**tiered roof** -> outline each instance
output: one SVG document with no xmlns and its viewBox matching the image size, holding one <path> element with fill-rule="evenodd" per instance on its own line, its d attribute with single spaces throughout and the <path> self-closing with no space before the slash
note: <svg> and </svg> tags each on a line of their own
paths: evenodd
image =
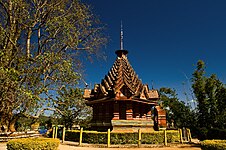
<svg viewBox="0 0 226 150">
<path fill-rule="evenodd" d="M 159 97 L 157 90 L 152 89 L 150 90 L 147 85 L 142 84 L 141 80 L 140 80 L 132 67 L 129 62 L 127 58 L 128 51 L 123 49 L 123 34 L 122 25 L 121 23 L 120 42 L 120 49 L 115 52 L 117 56 L 116 60 L 107 75 L 103 78 L 101 83 L 95 85 L 93 90 L 85 89 L 84 94 L 84 99 L 85 97 L 88 101 L 89 99 L 88 103 L 97 103 L 106 101 L 117 100 L 127 100 L 136 101 L 153 104 L 156 104 L 156 101 Z"/>
<path fill-rule="evenodd" d="M 86 89 L 83 96 L 91 102 L 97 102 L 109 100 L 127 100 L 138 101 L 148 103 L 154 103 L 159 97 L 157 90 L 151 89 L 151 91 L 147 85 L 142 84 L 142 82 L 138 77 L 138 76 L 130 64 L 127 57 L 128 51 L 126 50 L 118 50 L 115 52 L 117 55 L 117 57 L 112 67 L 106 76 L 103 78 L 101 83 L 95 85 L 93 91 Z"/>
</svg>

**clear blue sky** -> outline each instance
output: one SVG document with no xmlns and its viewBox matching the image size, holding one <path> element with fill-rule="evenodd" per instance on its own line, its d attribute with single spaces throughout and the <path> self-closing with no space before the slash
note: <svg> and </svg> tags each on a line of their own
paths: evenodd
<svg viewBox="0 0 226 150">
<path fill-rule="evenodd" d="M 128 58 L 134 69 L 143 83 L 148 83 L 150 88 L 153 79 L 154 84 L 154 88 L 167 87 L 175 88 L 177 91 L 181 100 L 185 100 L 183 93 L 188 87 L 186 76 L 190 79 L 195 68 L 195 64 L 199 59 L 204 60 L 207 66 L 207 74 L 215 73 L 225 84 L 226 76 L 225 62 L 226 54 L 226 0 L 138 0 L 84 0 L 82 1 L 92 5 L 94 11 L 107 26 L 107 33 L 110 37 L 110 41 L 104 50 L 107 56 L 107 61 L 95 60 L 93 63 L 85 62 L 85 79 L 87 83 L 91 84 L 91 89 L 95 83 L 100 83 L 102 78 L 105 76 L 115 61 L 116 56 L 114 52 L 119 48 L 119 43 L 120 21 L 123 20 L 124 32 L 124 49 L 129 50 Z M 185 87 L 181 84 L 184 82 L 186 83 Z"/>
</svg>

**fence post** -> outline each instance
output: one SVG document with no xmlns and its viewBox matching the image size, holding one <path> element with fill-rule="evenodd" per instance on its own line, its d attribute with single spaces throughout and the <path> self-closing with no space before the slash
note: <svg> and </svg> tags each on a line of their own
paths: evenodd
<svg viewBox="0 0 226 150">
<path fill-rule="evenodd" d="M 52 136 L 52 138 L 55 138 L 55 126 L 53 126 L 52 131 L 53 131 Z"/>
<path fill-rule="evenodd" d="M 190 143 L 192 140 L 190 129 L 187 129 L 189 141 Z"/>
<path fill-rule="evenodd" d="M 141 147 L 141 129 L 138 129 L 138 147 Z"/>
<path fill-rule="evenodd" d="M 164 132 L 164 145 L 167 146 L 167 134 L 165 129 Z"/>
<path fill-rule="evenodd" d="M 108 129 L 107 134 L 107 138 L 108 136 L 107 141 L 107 146 L 109 149 L 110 145 L 110 129 Z"/>
<path fill-rule="evenodd" d="M 180 141 L 182 145 L 183 143 L 183 138 L 182 133 L 182 129 L 179 129 L 180 137 Z"/>
<path fill-rule="evenodd" d="M 58 126 L 56 126 L 55 137 L 56 138 L 57 138 Z"/>
<path fill-rule="evenodd" d="M 83 127 L 82 129 L 81 127 L 80 132 L 79 145 L 80 147 L 82 144 L 82 139 Z"/>
<path fill-rule="evenodd" d="M 62 143 L 64 143 L 65 139 L 65 127 L 63 127 L 62 139 Z"/>
</svg>

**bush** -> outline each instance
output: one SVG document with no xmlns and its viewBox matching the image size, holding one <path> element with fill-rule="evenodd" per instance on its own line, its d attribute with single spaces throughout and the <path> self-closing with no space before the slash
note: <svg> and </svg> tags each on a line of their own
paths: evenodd
<svg viewBox="0 0 226 150">
<path fill-rule="evenodd" d="M 65 132 L 65 140 L 68 141 L 73 141 L 78 142 L 79 140 L 80 133 L 79 132 L 81 131 L 77 130 L 69 130 Z"/>
<path fill-rule="evenodd" d="M 202 128 L 197 128 L 196 133 L 198 137 L 198 139 L 202 141 L 205 140 L 219 139 L 224 140 L 226 139 L 226 130 L 224 129 L 212 128 L 208 129 L 204 127 Z"/>
<path fill-rule="evenodd" d="M 107 142 L 107 133 L 105 132 L 89 131 L 84 131 L 82 137 L 83 137 L 82 140 L 83 143 L 87 143 L 100 144 L 106 144 Z M 69 131 L 66 131 L 65 136 L 65 140 L 68 141 L 74 141 L 78 142 L 80 137 L 80 131 L 78 130 L 73 130 Z"/>
<path fill-rule="evenodd" d="M 209 129 L 207 134 L 207 138 L 211 140 L 212 139 L 217 139 L 226 140 L 226 130 L 224 129 L 213 128 Z"/>
<path fill-rule="evenodd" d="M 107 133 L 105 132 L 101 132 L 87 133 L 84 132 L 83 135 L 83 139 L 82 139 L 84 143 L 100 144 L 106 144 L 107 142 Z"/>
<path fill-rule="evenodd" d="M 207 134 L 208 136 L 208 129 L 204 127 L 202 128 L 197 128 L 198 133 L 197 131 L 197 133 L 198 139 L 202 141 L 203 140 L 204 140 L 208 139 Z"/>
<path fill-rule="evenodd" d="M 57 150 L 60 143 L 61 142 L 57 139 L 43 138 L 25 138 L 21 139 L 16 139 L 10 140 L 7 144 L 7 150 Z"/>
<path fill-rule="evenodd" d="M 114 144 L 137 144 L 138 138 L 138 133 L 111 133 L 111 143 Z"/>
<path fill-rule="evenodd" d="M 164 143 L 164 132 L 162 131 L 154 131 L 156 132 L 148 133 L 142 133 L 142 143 L 147 144 L 159 144 Z M 169 143 L 178 142 L 180 141 L 179 132 L 177 131 L 167 131 L 167 142 Z"/>
<path fill-rule="evenodd" d="M 138 133 L 116 133 L 112 132 L 110 136 L 111 137 L 110 142 L 111 140 L 111 144 L 137 144 L 138 142 Z M 102 144 L 106 144 L 107 142 L 107 132 L 88 131 L 84 131 L 83 133 L 83 137 L 82 142 L 85 143 Z M 159 144 L 164 143 L 164 132 L 162 131 L 153 131 L 155 132 L 146 133 L 142 133 L 141 136 L 141 142 L 144 144 Z M 74 141 L 78 142 L 79 141 L 80 131 L 78 130 L 75 130 L 71 131 L 66 131 L 65 141 Z M 167 131 L 167 141 L 168 143 L 179 142 L 180 139 L 178 131 Z"/>
<path fill-rule="evenodd" d="M 206 140 L 202 142 L 201 143 L 201 149 L 204 150 L 225 150 L 226 148 L 226 140 Z"/>
</svg>

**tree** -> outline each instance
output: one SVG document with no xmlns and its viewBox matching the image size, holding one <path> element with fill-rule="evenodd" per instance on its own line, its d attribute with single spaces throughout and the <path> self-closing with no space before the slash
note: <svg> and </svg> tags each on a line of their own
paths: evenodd
<svg viewBox="0 0 226 150">
<path fill-rule="evenodd" d="M 198 103 L 197 107 L 198 111 L 198 117 L 199 127 L 204 127 L 208 129 L 213 128 L 225 128 L 225 120 L 226 122 L 225 115 L 226 111 L 225 102 L 226 89 L 224 84 L 219 80 L 215 74 L 210 75 L 210 77 L 206 77 L 205 74 L 205 64 L 203 61 L 199 60 L 197 63 L 197 67 L 193 74 L 192 82 L 192 87 Z"/>
<path fill-rule="evenodd" d="M 63 88 L 63 89 L 59 91 L 59 96 L 57 97 L 55 109 L 56 108 L 62 113 L 58 113 L 56 112 L 60 117 L 61 118 L 61 122 L 67 129 L 69 128 L 71 129 L 74 124 L 79 125 L 84 122 L 88 120 L 91 120 L 92 116 L 92 108 L 86 105 L 82 95 L 82 91 L 80 89 L 76 88 L 75 89 L 73 88 L 68 89 L 64 87 Z"/>
<path fill-rule="evenodd" d="M 191 110 L 189 106 L 186 106 L 184 102 L 180 101 L 179 100 L 177 97 L 176 91 L 170 88 L 168 88 L 162 87 L 164 88 L 160 88 L 160 100 L 162 103 L 163 108 L 166 110 L 167 114 L 167 122 L 171 124 L 173 122 L 175 127 L 179 127 L 180 128 L 185 127 L 189 127 L 190 128 L 195 125 L 195 116 L 194 114 L 195 112 Z"/>
<path fill-rule="evenodd" d="M 8 128 L 9 131 L 15 131 L 14 124 L 19 117 L 24 116 L 28 117 L 33 116 L 38 117 L 37 112 L 42 112 L 47 108 L 53 108 L 56 91 L 59 91 L 63 86 L 75 88 L 78 81 L 81 76 L 78 72 L 78 68 L 81 66 L 79 60 L 79 54 L 84 53 L 88 55 L 96 54 L 98 49 L 108 41 L 103 34 L 104 27 L 91 11 L 89 6 L 77 0 L 33 0 L 29 1 L 17 0 L 0 0 L 0 74 L 0 124 Z"/>
</svg>

